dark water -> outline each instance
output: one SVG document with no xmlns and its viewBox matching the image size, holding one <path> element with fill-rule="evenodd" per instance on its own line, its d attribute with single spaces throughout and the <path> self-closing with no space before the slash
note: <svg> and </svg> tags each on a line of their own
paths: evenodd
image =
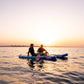
<svg viewBox="0 0 84 84">
<path fill-rule="evenodd" d="M 27 47 L 0 47 L 0 84 L 84 84 L 84 48 L 80 48 L 79 46 L 78 48 L 72 47 L 66 47 L 68 48 L 63 47 L 61 48 L 51 47 L 52 48 L 46 47 L 47 51 L 51 54 L 62 54 L 66 53 L 70 54 L 68 56 L 68 60 L 56 59 L 58 60 L 54 62 L 52 61 L 43 61 L 45 62 L 41 64 L 37 63 L 36 63 L 32 66 L 27 65 L 28 61 L 23 59 L 19 59 L 18 56 L 19 54 L 26 55 L 26 53 L 28 49 Z M 37 47 L 35 47 L 35 51 L 37 51 Z"/>
</svg>

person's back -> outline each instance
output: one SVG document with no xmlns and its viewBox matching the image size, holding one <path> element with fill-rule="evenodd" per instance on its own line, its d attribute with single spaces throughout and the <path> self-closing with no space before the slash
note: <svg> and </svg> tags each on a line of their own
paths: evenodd
<svg viewBox="0 0 84 84">
<path fill-rule="evenodd" d="M 40 53 L 44 51 L 46 50 L 42 47 L 41 46 L 38 50 L 39 54 Z"/>
<path fill-rule="evenodd" d="M 43 45 L 41 45 L 41 47 L 36 51 L 41 55 L 47 55 L 48 52 L 43 48 Z"/>
</svg>

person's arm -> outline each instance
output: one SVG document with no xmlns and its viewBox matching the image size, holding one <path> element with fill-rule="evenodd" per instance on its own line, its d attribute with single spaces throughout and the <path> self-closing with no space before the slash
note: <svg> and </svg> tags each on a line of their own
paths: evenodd
<svg viewBox="0 0 84 84">
<path fill-rule="evenodd" d="M 47 51 L 47 50 L 44 49 L 47 55 L 49 54 Z"/>
<path fill-rule="evenodd" d="M 29 50 L 28 52 L 28 57 L 29 55 Z"/>
<path fill-rule="evenodd" d="M 38 48 L 37 53 L 39 53 L 39 49 Z"/>
<path fill-rule="evenodd" d="M 30 47 L 28 51 L 28 57 L 30 52 Z"/>
</svg>

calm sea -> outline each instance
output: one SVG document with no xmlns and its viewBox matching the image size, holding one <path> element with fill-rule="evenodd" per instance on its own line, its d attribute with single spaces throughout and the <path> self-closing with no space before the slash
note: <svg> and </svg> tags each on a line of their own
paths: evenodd
<svg viewBox="0 0 84 84">
<path fill-rule="evenodd" d="M 35 63 L 33 66 L 29 66 L 28 64 L 28 60 L 23 59 L 19 59 L 18 56 L 19 54 L 26 55 L 28 50 L 28 47 L 0 47 L 0 84 L 84 84 L 84 48 L 78 47 L 56 47 L 58 48 L 54 47 L 45 47 L 49 53 L 50 54 L 61 54 L 68 53 L 69 55 L 68 54 L 68 58 L 67 60 L 57 59 L 57 61 L 53 62 L 55 61 L 48 61 L 44 60 L 44 63 L 40 65 L 39 63 Z M 37 51 L 38 47 L 35 47 L 35 51 Z"/>
</svg>

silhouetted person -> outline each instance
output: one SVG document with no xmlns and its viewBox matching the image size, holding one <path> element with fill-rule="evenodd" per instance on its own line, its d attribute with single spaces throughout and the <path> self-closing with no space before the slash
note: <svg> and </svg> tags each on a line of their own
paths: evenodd
<svg viewBox="0 0 84 84">
<path fill-rule="evenodd" d="M 29 52 L 32 56 L 36 56 L 34 49 L 34 44 L 30 44 L 30 46 L 28 51 L 28 55 L 29 57 Z"/>
<path fill-rule="evenodd" d="M 48 54 L 47 50 L 44 49 L 42 44 L 39 49 L 36 51 L 41 55 L 47 55 Z"/>
</svg>

